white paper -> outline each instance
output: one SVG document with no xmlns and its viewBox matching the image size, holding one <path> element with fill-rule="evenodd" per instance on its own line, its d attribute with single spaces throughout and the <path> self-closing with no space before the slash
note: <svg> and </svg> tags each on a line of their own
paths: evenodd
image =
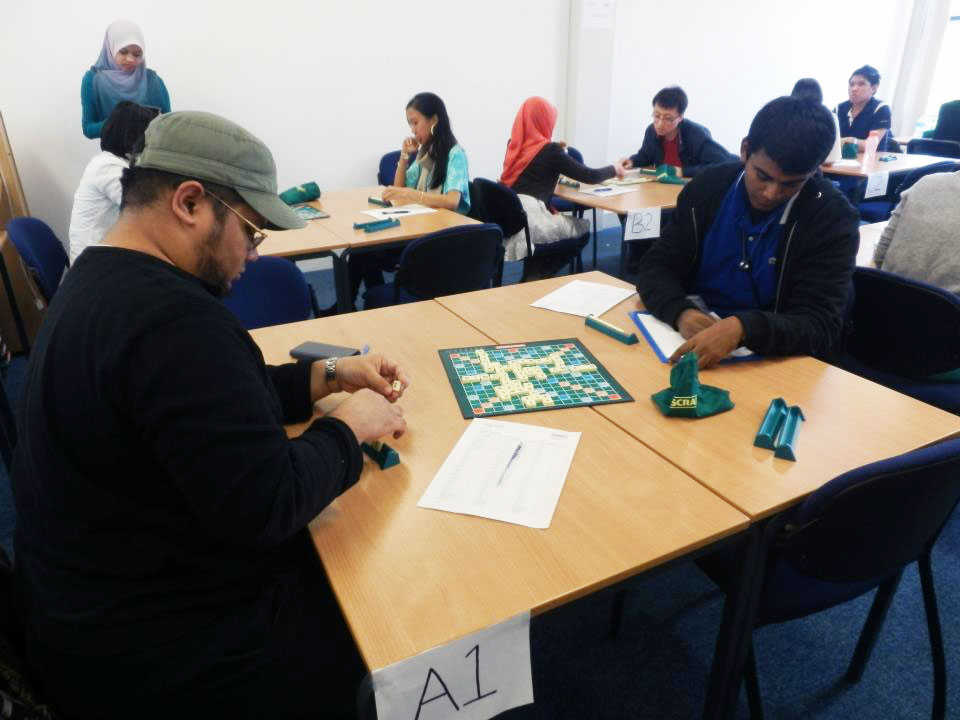
<svg viewBox="0 0 960 720">
<path fill-rule="evenodd" d="M 531 306 L 584 317 L 591 314 L 598 317 L 622 301 L 635 293 L 634 289 L 614 286 L 578 280 L 574 280 L 534 302 Z"/>
<path fill-rule="evenodd" d="M 583 0 L 582 25 L 582 29 L 612 29 L 614 26 L 615 12 L 615 0 Z"/>
<path fill-rule="evenodd" d="M 573 190 L 578 193 L 598 197 L 612 196 L 636 191 L 640 188 L 636 184 L 630 185 L 613 186 L 609 185 L 583 186 L 579 189 Z"/>
<path fill-rule="evenodd" d="M 409 216 L 436 212 L 436 209 L 427 207 L 419 204 L 409 204 L 400 206 L 371 210 L 366 210 L 362 213 L 379 220 L 388 219 L 402 219 Z"/>
<path fill-rule="evenodd" d="M 580 433 L 489 419 L 474 418 L 418 502 L 419 507 L 473 515 L 543 529 L 548 528 L 561 492 L 580 437 Z"/>
<path fill-rule="evenodd" d="M 832 162 L 828 167 L 858 167 L 862 164 L 858 161 L 860 160 L 853 159 L 843 159 Z"/>
<path fill-rule="evenodd" d="M 486 720 L 512 708 L 532 703 L 533 695 L 529 633 L 530 613 L 524 612 L 511 619 L 373 672 L 372 677 L 378 720 L 444 720 L 451 717 L 460 720 Z"/>
<path fill-rule="evenodd" d="M 864 194 L 864 199 L 886 195 L 889 181 L 889 171 L 873 172 L 868 174 L 866 182 L 866 186 Z"/>
<path fill-rule="evenodd" d="M 637 313 L 637 317 L 645 330 L 644 335 L 655 351 L 663 362 L 668 362 L 673 353 L 686 341 L 680 333 L 668 324 L 661 321 L 648 313 Z M 728 357 L 751 357 L 755 354 L 744 346 L 734 350 Z"/>
<path fill-rule="evenodd" d="M 624 241 L 653 238 L 660 237 L 661 207 L 654 207 L 632 210 L 627 213 L 624 230 Z"/>
</svg>

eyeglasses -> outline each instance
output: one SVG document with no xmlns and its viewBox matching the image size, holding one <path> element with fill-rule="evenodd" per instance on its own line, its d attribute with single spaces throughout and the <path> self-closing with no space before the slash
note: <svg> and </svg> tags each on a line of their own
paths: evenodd
<svg viewBox="0 0 960 720">
<path fill-rule="evenodd" d="M 252 249 L 256 249 L 267 237 L 264 231 L 245 217 L 234 208 L 211 191 L 206 190 L 206 192 L 234 214 L 247 225 L 250 230 L 248 233 L 248 239 Z"/>
<path fill-rule="evenodd" d="M 681 117 L 677 115 L 663 115 L 658 113 L 654 111 L 651 116 L 655 122 L 663 122 L 669 124 L 677 122 Z"/>
</svg>

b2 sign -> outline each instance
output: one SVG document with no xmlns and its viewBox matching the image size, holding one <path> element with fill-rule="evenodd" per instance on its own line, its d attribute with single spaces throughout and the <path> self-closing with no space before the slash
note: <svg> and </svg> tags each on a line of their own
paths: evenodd
<svg viewBox="0 0 960 720">
<path fill-rule="evenodd" d="M 378 720 L 487 720 L 509 709 L 533 702 L 529 639 L 530 614 L 526 612 L 497 625 L 373 672 L 372 676 Z"/>
<path fill-rule="evenodd" d="M 628 211 L 624 231 L 624 241 L 654 238 L 658 238 L 660 234 L 661 211 L 660 207 L 647 208 Z"/>
</svg>

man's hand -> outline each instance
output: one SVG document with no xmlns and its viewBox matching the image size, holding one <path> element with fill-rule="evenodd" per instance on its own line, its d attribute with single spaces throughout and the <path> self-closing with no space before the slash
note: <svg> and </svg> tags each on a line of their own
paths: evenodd
<svg viewBox="0 0 960 720">
<path fill-rule="evenodd" d="M 687 353 L 693 351 L 697 353 L 699 369 L 704 369 L 710 367 L 726 357 L 738 347 L 744 335 L 744 330 L 740 319 L 735 316 L 729 316 L 721 320 L 715 321 L 707 327 L 699 331 L 678 348 L 670 358 L 670 362 L 674 363 Z"/>
<path fill-rule="evenodd" d="M 391 403 L 396 402 L 409 384 L 409 379 L 401 368 L 392 360 L 379 354 L 343 357 L 338 360 L 336 378 L 341 390 L 352 393 L 364 388 L 368 388 L 380 394 Z M 402 383 L 399 391 L 393 389 L 392 383 L 398 380 Z"/>
<path fill-rule="evenodd" d="M 677 328 L 683 338 L 688 340 L 699 332 L 716 323 L 717 319 L 694 308 L 688 308 L 681 313 L 677 320 Z"/>
<path fill-rule="evenodd" d="M 629 157 L 625 158 L 621 158 L 616 164 L 621 168 L 622 172 L 633 168 L 633 164 L 631 159 Z"/>
<path fill-rule="evenodd" d="M 392 404 L 383 396 L 369 389 L 364 388 L 356 391 L 328 414 L 328 417 L 334 417 L 345 423 L 351 430 L 359 443 L 375 441 L 388 435 L 398 438 L 404 433 L 406 426 L 402 408 L 398 405 Z"/>
</svg>

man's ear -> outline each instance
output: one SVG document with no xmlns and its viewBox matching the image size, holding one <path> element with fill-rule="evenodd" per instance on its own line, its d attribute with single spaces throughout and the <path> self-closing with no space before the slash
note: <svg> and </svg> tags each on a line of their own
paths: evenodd
<svg viewBox="0 0 960 720">
<path fill-rule="evenodd" d="M 189 180 L 182 183 L 175 188 L 170 199 L 170 209 L 179 222 L 193 228 L 198 224 L 198 208 L 202 199 L 206 193 L 201 183 L 194 180 Z"/>
<path fill-rule="evenodd" d="M 740 157 L 742 162 L 746 164 L 749 153 L 749 145 L 748 140 L 745 136 L 741 142 L 740 151 Z"/>
</svg>

